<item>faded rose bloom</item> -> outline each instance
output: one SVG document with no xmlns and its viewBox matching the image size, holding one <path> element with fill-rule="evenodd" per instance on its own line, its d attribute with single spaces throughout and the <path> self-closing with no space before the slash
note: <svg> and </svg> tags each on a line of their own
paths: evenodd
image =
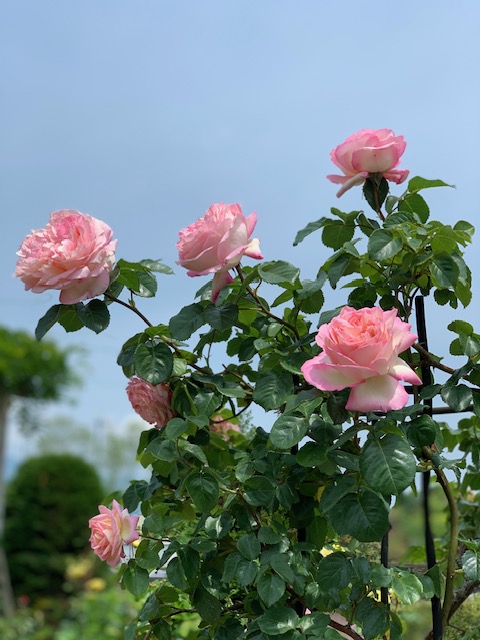
<svg viewBox="0 0 480 640">
<path fill-rule="evenodd" d="M 148 382 L 138 377 L 131 377 L 127 385 L 126 391 L 133 408 L 147 423 L 154 424 L 157 429 L 163 428 L 175 414 L 172 407 L 172 392 L 169 386 L 162 383 L 155 386 Z"/>
<path fill-rule="evenodd" d="M 112 510 L 103 505 L 99 505 L 99 514 L 93 517 L 89 521 L 89 526 L 91 530 L 90 543 L 92 548 L 95 553 L 102 561 L 106 561 L 112 567 L 116 566 L 125 555 L 123 548 L 123 544 L 130 544 L 139 538 L 136 528 L 140 516 L 131 516 L 127 509 L 122 509 L 119 503 L 115 500 L 112 501 Z"/>
<path fill-rule="evenodd" d="M 405 381 L 415 385 L 421 384 L 420 377 L 398 356 L 417 340 L 417 336 L 411 332 L 411 326 L 398 318 L 396 310 L 385 311 L 378 307 L 356 310 L 347 306 L 329 323 L 321 326 L 316 337 L 316 342 L 324 350 L 321 354 L 305 362 L 301 368 L 306 381 L 325 392 L 352 387 L 346 409 L 364 412 L 373 411 L 385 411 L 403 408 L 408 403 L 408 394 L 399 381 Z"/>
<path fill-rule="evenodd" d="M 338 198 L 353 186 L 363 183 L 369 174 L 381 174 L 385 179 L 399 184 L 405 181 L 410 171 L 396 169 L 405 150 L 406 146 L 403 136 L 397 136 L 389 129 L 372 130 L 364 129 L 350 136 L 335 149 L 331 151 L 331 159 L 334 164 L 341 169 L 344 175 L 328 175 L 327 178 L 334 183 L 343 185 L 337 193 Z"/>
<path fill-rule="evenodd" d="M 176 262 L 188 270 L 188 275 L 193 277 L 213 273 L 212 299 L 215 303 L 221 290 L 233 281 L 228 270 L 238 265 L 243 255 L 262 260 L 258 238 L 251 239 L 257 220 L 257 214 L 253 213 L 246 217 L 243 215 L 240 205 L 236 204 L 227 205 L 222 203 L 212 204 L 205 214 L 194 223 L 179 232 L 179 240 L 176 245 L 179 252 L 179 260 Z"/>
<path fill-rule="evenodd" d="M 60 303 L 65 304 L 74 304 L 83 300 L 93 298 L 105 292 L 109 285 L 110 274 L 115 261 L 116 240 L 112 240 L 113 232 L 105 223 L 91 216 L 72 210 L 61 210 L 51 214 L 49 222 L 44 229 L 34 231 L 24 239 L 17 254 L 19 258 L 17 262 L 15 274 L 25 285 L 25 289 L 38 293 L 48 290 L 60 290 Z"/>
<path fill-rule="evenodd" d="M 228 438 L 228 432 L 231 431 L 240 432 L 240 428 L 238 424 L 235 424 L 223 419 L 221 415 L 214 415 L 211 420 L 211 430 L 224 436 Z"/>
</svg>

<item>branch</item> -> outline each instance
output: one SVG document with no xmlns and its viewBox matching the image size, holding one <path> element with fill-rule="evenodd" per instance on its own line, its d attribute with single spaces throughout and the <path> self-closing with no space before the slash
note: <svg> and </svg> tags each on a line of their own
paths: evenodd
<svg viewBox="0 0 480 640">
<path fill-rule="evenodd" d="M 329 626 L 338 631 L 346 635 L 354 640 L 364 640 L 364 637 L 359 634 L 355 631 L 347 624 L 342 624 L 330 618 Z"/>
<path fill-rule="evenodd" d="M 151 322 L 134 306 L 127 303 L 112 295 L 108 293 L 104 293 L 105 298 L 107 298 L 112 301 L 117 303 L 132 311 L 144 321 L 149 327 L 153 326 Z"/>
</svg>

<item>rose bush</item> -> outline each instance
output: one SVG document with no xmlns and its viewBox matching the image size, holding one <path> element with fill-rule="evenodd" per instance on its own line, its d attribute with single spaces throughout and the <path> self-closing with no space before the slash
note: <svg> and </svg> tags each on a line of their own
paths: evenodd
<svg viewBox="0 0 480 640">
<path fill-rule="evenodd" d="M 180 238 L 177 244 L 179 255 L 179 264 L 188 270 L 188 275 L 193 277 L 213 273 L 212 294 L 212 299 L 215 303 L 221 290 L 234 280 L 228 271 L 237 266 L 244 255 L 257 259 L 262 259 L 258 238 L 251 239 L 257 220 L 257 214 L 253 213 L 246 217 L 242 213 L 241 207 L 237 204 L 226 205 L 222 203 L 210 205 L 205 215 L 179 233 Z"/>
<path fill-rule="evenodd" d="M 115 260 L 116 240 L 112 240 L 113 232 L 105 223 L 91 216 L 71 210 L 61 210 L 51 214 L 49 222 L 44 229 L 34 231 L 24 239 L 17 254 L 18 258 L 15 275 L 23 281 L 26 290 L 32 290 L 35 294 L 50 290 L 60 290 L 60 303 L 65 304 L 72 304 L 98 296 L 108 288 L 110 276 Z"/>
<path fill-rule="evenodd" d="M 421 385 L 420 377 L 398 356 L 415 343 L 417 336 L 410 331 L 411 326 L 397 318 L 397 310 L 384 311 L 377 307 L 357 310 L 347 306 L 329 323 L 321 326 L 315 339 L 317 343 L 323 350 L 321 354 L 303 364 L 302 372 L 308 382 L 319 389 L 327 391 L 341 390 L 348 387 L 352 388 L 345 409 L 364 412 L 375 411 L 385 411 L 402 408 L 407 404 L 409 396 L 399 381 L 405 381 L 415 385 Z"/>
<path fill-rule="evenodd" d="M 126 390 L 128 398 L 133 408 L 140 417 L 147 422 L 155 425 L 157 429 L 164 427 L 175 414 L 172 408 L 172 392 L 169 386 L 161 383 L 155 386 L 148 382 L 138 377 L 132 377 L 129 381 Z"/>
<path fill-rule="evenodd" d="M 397 136 L 389 129 L 372 130 L 364 129 L 350 136 L 340 145 L 331 151 L 331 160 L 345 175 L 328 175 L 327 177 L 331 182 L 343 185 L 337 193 L 338 198 L 353 186 L 360 184 L 371 174 L 381 174 L 385 179 L 399 184 L 405 181 L 410 171 L 396 169 L 405 150 L 406 146 L 403 136 Z"/>
<path fill-rule="evenodd" d="M 93 517 L 89 521 L 89 526 L 91 530 L 90 543 L 93 550 L 100 559 L 113 567 L 119 564 L 120 560 L 125 557 L 123 546 L 125 544 L 129 544 L 139 539 L 139 535 L 136 529 L 140 516 L 131 516 L 127 509 L 122 509 L 119 503 L 115 500 L 113 500 L 111 509 L 103 505 L 99 505 L 99 514 Z"/>
<path fill-rule="evenodd" d="M 190 640 L 320 639 L 395 640 L 413 637 L 391 598 L 406 604 L 432 597 L 434 640 L 440 640 L 454 612 L 479 584 L 478 500 L 480 405 L 480 334 L 465 320 L 454 320 L 448 327 L 455 334 L 448 357 L 462 358 L 455 368 L 428 351 L 424 334 L 423 299 L 430 295 L 432 305 L 468 306 L 472 298 L 471 273 L 462 256 L 474 233 L 472 225 L 462 220 L 452 226 L 432 219 L 422 190 L 447 186 L 443 181 L 412 177 L 399 196 L 389 196 L 389 182 L 405 182 L 408 172 L 395 169 L 406 144 L 389 130 L 361 131 L 331 153 L 344 175 L 332 177 L 344 190 L 364 180 L 363 194 L 374 214 L 359 209 L 347 213 L 335 208 L 296 233 L 295 246 L 317 230 L 332 253 L 308 278 L 293 264 L 280 259 L 242 266 L 243 255 L 261 259 L 258 240 L 251 239 L 257 215 L 243 216 L 239 205 L 212 205 L 203 218 L 180 232 L 179 263 L 192 276 L 213 274 L 212 296 L 202 286 L 195 298 L 168 321 L 151 320 L 140 310 L 137 298 L 155 296 L 158 274 L 172 273 L 167 266 L 150 259 L 135 263 L 118 260 L 103 298 L 84 305 L 54 305 L 39 322 L 35 333 L 40 339 L 57 321 L 69 332 L 84 326 L 97 332 L 107 329 L 114 302 L 130 310 L 145 326 L 122 345 L 117 361 L 129 381 L 129 395 L 141 416 L 158 427 L 142 431 L 136 455 L 140 463 L 151 470 L 150 480 L 133 481 L 121 497 L 128 514 L 142 510 L 141 542 L 119 572 L 123 585 L 138 597 L 148 594 L 138 620 L 126 629 L 127 640 L 180 637 L 184 619 L 201 621 Z M 448 509 L 448 530 L 433 540 L 426 526 L 426 568 L 416 548 L 399 550 L 409 566 L 388 561 L 389 533 L 402 493 L 420 484 L 428 494 L 430 473 L 434 473 Z M 121 557 L 120 506 L 101 508 L 91 530 L 94 550 L 113 564 Z M 340 313 L 326 304 L 327 283 L 333 290 L 340 285 L 349 294 Z M 457 430 L 436 419 L 437 414 L 463 412 Z M 443 469 L 452 469 L 460 482 L 450 483 Z M 466 459 L 452 461 L 452 451 L 465 451 Z M 129 522 L 124 540 L 134 537 Z M 227 427 L 228 439 L 214 432 Z M 422 502 L 428 524 L 428 498 Z M 410 327 L 414 316 L 419 339 Z M 237 422 L 241 432 L 231 432 Z"/>
</svg>

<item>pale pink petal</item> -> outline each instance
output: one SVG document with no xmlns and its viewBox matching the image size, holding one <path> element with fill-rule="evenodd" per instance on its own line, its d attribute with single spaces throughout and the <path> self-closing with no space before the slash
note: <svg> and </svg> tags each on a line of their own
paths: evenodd
<svg viewBox="0 0 480 640">
<path fill-rule="evenodd" d="M 247 229 L 247 235 L 249 239 L 253 233 L 254 230 L 257 222 L 257 213 L 253 211 L 250 215 L 245 217 L 245 221 Z"/>
<path fill-rule="evenodd" d="M 337 198 L 339 198 L 347 191 L 354 186 L 358 185 L 363 183 L 368 176 L 368 172 L 360 172 L 345 182 L 339 190 L 336 195 Z"/>
<path fill-rule="evenodd" d="M 381 411 L 385 412 L 391 410 L 401 409 L 407 404 L 409 397 L 403 386 L 394 378 L 388 375 L 383 375 L 370 378 L 352 389 L 350 393 L 348 401 L 346 405 L 346 409 L 360 412 Z"/>
<path fill-rule="evenodd" d="M 355 385 L 376 373 L 367 367 L 345 366 L 341 366 L 327 362 L 322 358 L 323 354 L 321 354 L 304 363 L 301 368 L 302 373 L 307 381 L 317 388 L 326 391 L 340 390 Z"/>
<path fill-rule="evenodd" d="M 384 173 L 384 177 L 388 180 L 397 183 L 395 184 L 400 184 L 404 182 L 407 178 L 410 172 L 409 170 L 402 170 L 394 169 Z"/>
<path fill-rule="evenodd" d="M 388 374 L 399 380 L 403 381 L 408 382 L 413 385 L 420 385 L 423 383 L 419 377 L 409 365 L 404 361 L 400 358 L 398 356 L 395 360 L 391 361 L 389 369 Z"/>
<path fill-rule="evenodd" d="M 224 271 L 219 271 L 215 273 L 212 283 L 212 302 L 216 303 L 221 290 L 226 286 L 232 283 L 234 280 L 229 273 L 227 269 Z"/>
<path fill-rule="evenodd" d="M 244 252 L 244 255 L 256 259 L 263 259 L 263 256 L 260 250 L 260 240 L 257 238 L 255 238 L 250 241 Z"/>
</svg>

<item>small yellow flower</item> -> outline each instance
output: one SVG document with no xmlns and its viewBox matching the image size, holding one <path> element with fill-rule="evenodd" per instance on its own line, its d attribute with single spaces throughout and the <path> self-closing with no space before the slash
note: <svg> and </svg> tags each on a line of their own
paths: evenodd
<svg viewBox="0 0 480 640">
<path fill-rule="evenodd" d="M 103 591 L 106 587 L 106 581 L 102 578 L 96 577 L 90 579 L 85 582 L 85 589 L 89 591 L 99 592 Z"/>
</svg>

